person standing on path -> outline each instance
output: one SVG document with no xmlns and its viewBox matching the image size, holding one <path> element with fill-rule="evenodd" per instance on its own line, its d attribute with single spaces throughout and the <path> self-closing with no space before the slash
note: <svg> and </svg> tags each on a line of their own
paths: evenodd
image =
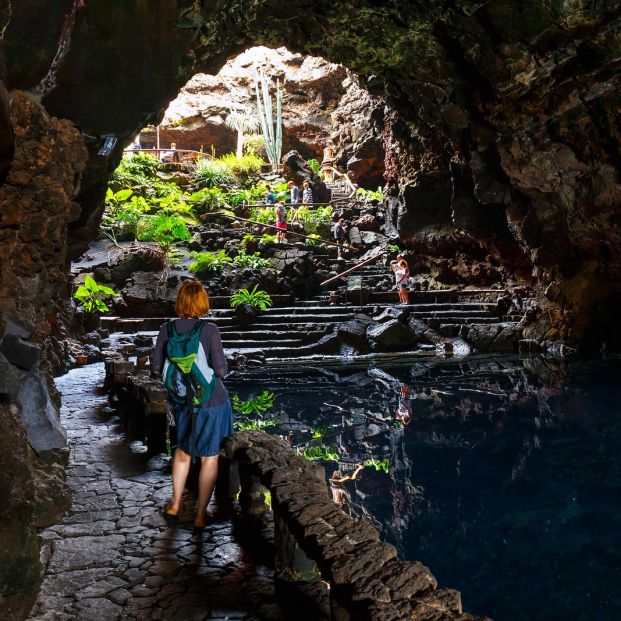
<svg viewBox="0 0 621 621">
<path fill-rule="evenodd" d="M 290 191 L 290 203 L 294 208 L 300 200 L 300 192 L 298 188 L 293 181 L 288 181 L 288 187 Z"/>
<path fill-rule="evenodd" d="M 344 241 L 348 239 L 347 238 L 348 232 L 345 219 L 341 217 L 335 225 L 333 231 L 335 240 L 338 245 L 337 252 L 337 258 L 342 260 L 342 249 Z"/>
<path fill-rule="evenodd" d="M 395 274 L 396 284 L 399 296 L 400 304 L 409 304 L 409 299 L 408 288 L 410 271 L 407 263 L 401 254 L 397 258 L 397 262 L 392 265 L 392 268 Z"/>
<path fill-rule="evenodd" d="M 266 185 L 265 188 L 266 192 L 265 193 L 265 204 L 268 205 L 272 205 L 276 203 L 276 198 L 275 194 L 272 190 L 270 185 Z"/>
<path fill-rule="evenodd" d="M 279 201 L 276 206 L 275 215 L 276 215 L 277 239 L 277 243 L 286 243 L 287 221 L 287 212 L 285 204 Z"/>
<path fill-rule="evenodd" d="M 175 403 L 173 408 L 177 431 L 177 445 L 172 466 L 172 497 L 165 510 L 166 516 L 177 517 L 181 506 L 181 501 L 193 456 L 198 455 L 200 459 L 197 506 L 194 522 L 195 528 L 204 528 L 208 519 L 207 508 L 213 492 L 218 470 L 218 455 L 223 439 L 233 433 L 233 415 L 228 393 L 221 381 L 228 371 L 219 331 L 215 325 L 200 319 L 208 313 L 210 306 L 207 294 L 201 283 L 195 280 L 185 280 L 179 290 L 176 303 L 176 311 L 179 318 L 169 321 L 160 328 L 152 358 L 151 373 L 157 376 L 165 375 L 164 379 L 169 393 L 169 402 L 173 402 L 177 393 L 171 389 L 169 382 L 171 359 L 171 344 L 183 341 L 183 335 L 189 335 L 187 340 L 198 333 L 198 350 L 195 363 L 203 377 L 209 381 L 209 390 L 194 392 L 194 386 L 183 385 L 196 405 L 192 407 Z M 192 366 L 192 385 L 196 377 Z M 181 374 L 178 368 L 171 372 Z"/>
</svg>

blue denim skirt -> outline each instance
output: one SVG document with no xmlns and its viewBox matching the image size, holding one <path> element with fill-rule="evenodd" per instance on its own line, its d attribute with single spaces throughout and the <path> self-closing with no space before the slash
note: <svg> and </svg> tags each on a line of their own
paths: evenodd
<svg viewBox="0 0 621 621">
<path fill-rule="evenodd" d="M 204 457 L 218 455 L 223 439 L 233 434 L 233 416 L 232 409 L 229 399 L 223 405 L 212 407 L 197 407 L 194 448 L 194 455 Z M 188 408 L 183 405 L 174 409 L 177 437 L 177 446 L 190 455 L 192 446 L 191 437 L 191 415 Z"/>
</svg>

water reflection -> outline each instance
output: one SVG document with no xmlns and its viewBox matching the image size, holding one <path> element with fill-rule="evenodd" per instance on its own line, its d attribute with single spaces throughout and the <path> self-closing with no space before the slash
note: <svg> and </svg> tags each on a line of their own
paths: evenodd
<svg viewBox="0 0 621 621">
<path fill-rule="evenodd" d="M 465 361 L 427 361 L 399 367 L 351 370 L 299 369 L 257 374 L 230 382 L 232 390 L 246 400 L 264 389 L 274 392 L 277 424 L 268 431 L 287 436 L 297 449 L 324 462 L 333 498 L 352 516 L 366 516 L 399 550 L 401 558 L 420 560 L 430 566 L 440 583 L 461 589 L 466 609 L 502 620 L 621 619 L 621 487 L 621 426 L 618 410 L 620 361 L 570 363 L 540 358 L 472 358 Z"/>
</svg>

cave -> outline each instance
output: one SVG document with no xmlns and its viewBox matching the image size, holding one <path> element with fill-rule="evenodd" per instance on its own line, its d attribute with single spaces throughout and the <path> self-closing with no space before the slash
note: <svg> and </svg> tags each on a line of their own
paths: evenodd
<svg viewBox="0 0 621 621">
<path fill-rule="evenodd" d="M 69 269 L 98 235 L 109 180 L 136 133 L 161 122 L 170 103 L 198 75 L 216 76 L 227 63 L 252 48 L 284 49 L 294 58 L 320 57 L 348 75 L 374 139 L 351 147 L 343 138 L 339 164 L 359 175 L 370 189 L 382 177 L 386 234 L 413 256 L 428 257 L 438 271 L 458 272 L 462 265 L 486 265 L 502 278 L 510 299 L 516 292 L 527 299 L 520 326 L 524 348 L 582 355 L 618 352 L 621 336 L 617 319 L 621 302 L 620 236 L 621 154 L 619 46 L 621 10 L 616 2 L 599 3 L 492 0 L 488 2 L 317 1 L 201 3 L 188 0 L 110 3 L 99 0 L 0 0 L 0 429 L 2 510 L 0 607 L 8 618 L 26 619 L 40 585 L 39 546 L 35 530 L 55 523 L 72 502 L 63 477 L 69 455 L 65 431 L 58 422 L 60 400 L 52 378 L 68 369 L 66 338 L 76 329 Z M 288 145 L 307 159 L 322 153 L 290 135 Z M 25 417 L 45 432 L 27 435 Z M 229 134 L 221 138 L 225 150 L 233 148 Z M 163 140 L 172 142 L 176 130 L 171 125 Z M 152 146 L 152 134 L 145 132 L 145 145 Z"/>
</svg>

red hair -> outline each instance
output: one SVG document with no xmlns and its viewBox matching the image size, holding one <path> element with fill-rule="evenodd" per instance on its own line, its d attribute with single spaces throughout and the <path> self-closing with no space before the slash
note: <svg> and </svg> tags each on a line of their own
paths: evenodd
<svg viewBox="0 0 621 621">
<path fill-rule="evenodd" d="M 202 317 L 206 315 L 210 308 L 209 298 L 202 284 L 198 280 L 188 279 L 181 284 L 177 297 L 175 308 L 176 312 L 179 317 Z"/>
</svg>

